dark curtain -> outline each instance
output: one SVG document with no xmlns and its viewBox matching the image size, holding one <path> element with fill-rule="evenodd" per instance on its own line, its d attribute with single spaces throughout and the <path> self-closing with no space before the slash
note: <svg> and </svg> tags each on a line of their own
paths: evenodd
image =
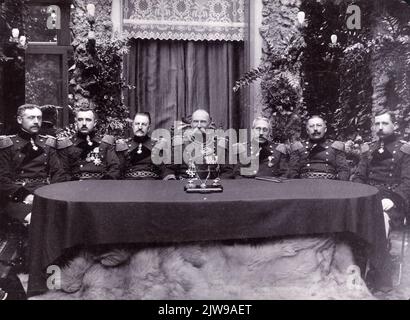
<svg viewBox="0 0 410 320">
<path fill-rule="evenodd" d="M 242 92 L 233 92 L 234 83 L 244 74 L 244 42 L 208 41 L 177 41 L 143 40 L 132 40 L 131 48 L 127 61 L 126 70 L 129 84 L 135 86 L 136 90 L 129 90 L 127 96 L 132 117 L 136 111 L 149 111 L 152 117 L 154 128 L 171 128 L 174 122 L 192 114 L 194 110 L 201 108 L 206 109 L 210 114 L 216 126 L 224 128 L 246 128 L 248 123 L 248 113 L 245 109 L 244 96 Z"/>
</svg>

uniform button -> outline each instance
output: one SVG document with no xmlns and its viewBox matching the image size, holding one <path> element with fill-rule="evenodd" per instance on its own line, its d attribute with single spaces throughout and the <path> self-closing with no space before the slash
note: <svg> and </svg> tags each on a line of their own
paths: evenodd
<svg viewBox="0 0 410 320">
<path fill-rule="evenodd" d="M 329 146 L 326 146 L 325 149 L 329 149 Z"/>
<path fill-rule="evenodd" d="M 43 139 L 40 139 L 40 142 L 43 142 Z"/>
<path fill-rule="evenodd" d="M 391 173 L 388 175 L 391 177 L 394 175 Z"/>
<path fill-rule="evenodd" d="M 329 161 L 329 159 L 325 159 L 325 161 Z"/>
<path fill-rule="evenodd" d="M 397 151 L 393 151 L 393 154 L 397 153 L 395 152 Z"/>
<path fill-rule="evenodd" d="M 21 170 L 21 174 L 24 174 L 24 170 Z"/>
<path fill-rule="evenodd" d="M 80 168 L 83 168 L 83 165 L 80 165 Z"/>
<path fill-rule="evenodd" d="M 396 160 L 393 158 L 392 161 L 393 162 Z"/>
<path fill-rule="evenodd" d="M 307 150 L 306 152 L 305 150 L 305 154 L 308 154 Z"/>
<path fill-rule="evenodd" d="M 16 143 L 19 143 L 19 140 L 16 140 Z"/>
<path fill-rule="evenodd" d="M 23 156 L 20 154 L 17 156 L 20 158 Z"/>
<path fill-rule="evenodd" d="M 326 155 L 329 155 L 329 152 L 326 152 Z"/>
<path fill-rule="evenodd" d="M 127 146 L 131 147 L 133 145 L 130 144 Z"/>
<path fill-rule="evenodd" d="M 307 167 L 310 167 L 310 164 L 307 164 Z"/>
</svg>

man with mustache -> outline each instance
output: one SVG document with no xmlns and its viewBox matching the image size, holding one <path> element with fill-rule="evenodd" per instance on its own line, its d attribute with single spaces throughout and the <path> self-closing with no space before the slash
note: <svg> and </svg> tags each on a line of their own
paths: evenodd
<svg viewBox="0 0 410 320">
<path fill-rule="evenodd" d="M 76 132 L 73 136 L 57 141 L 57 146 L 63 167 L 73 180 L 104 179 L 118 179 L 120 176 L 120 165 L 118 157 L 115 151 L 115 140 L 113 136 L 107 135 L 101 138 L 95 133 L 95 127 L 97 118 L 94 109 L 87 107 L 79 108 L 75 113 L 75 122 Z"/>
<path fill-rule="evenodd" d="M 254 119 L 252 126 L 252 140 L 255 144 L 250 143 L 246 144 L 240 143 L 237 144 L 239 154 L 248 153 L 245 155 L 256 159 L 259 164 L 258 168 L 254 168 L 254 170 L 242 170 L 242 174 L 240 169 L 246 168 L 250 168 L 252 161 L 252 159 L 248 165 L 242 165 L 239 161 L 235 171 L 237 175 L 252 178 L 256 176 L 273 176 L 278 177 L 283 176 L 287 173 L 286 164 L 288 160 L 288 151 L 285 145 L 275 143 L 269 140 L 270 129 L 271 127 L 270 120 L 264 117 L 258 117 Z M 258 147 L 254 149 L 253 145 Z"/>
<path fill-rule="evenodd" d="M 140 112 L 135 115 L 132 126 L 134 135 L 134 137 L 124 141 L 117 141 L 116 147 L 117 153 L 121 163 L 122 178 L 128 180 L 154 180 L 163 179 L 167 174 L 173 172 L 168 172 L 164 165 L 155 165 L 152 160 L 153 151 L 157 148 L 159 149 L 164 149 L 165 140 L 154 140 L 148 135 L 151 129 L 151 115 L 147 112 Z"/>
<path fill-rule="evenodd" d="M 383 209 L 385 216 L 386 235 L 388 235 L 390 230 L 390 226 L 397 226 L 401 224 L 404 214 L 408 207 L 408 202 L 410 198 L 410 144 L 400 139 L 395 132 L 397 125 L 395 115 L 391 112 L 384 110 L 375 115 L 373 130 L 378 138 L 377 140 L 362 146 L 362 151 L 361 158 L 356 171 L 353 176 L 353 181 L 372 185 L 378 188 L 381 192 Z"/>
<path fill-rule="evenodd" d="M 302 142 L 297 142 L 292 145 L 292 151 L 289 163 L 289 171 L 288 176 L 291 178 L 318 179 L 324 179 L 349 180 L 349 167 L 346 158 L 343 142 L 330 140 L 325 138 L 327 130 L 326 122 L 319 116 L 316 115 L 309 118 L 306 124 L 306 130 L 309 140 Z"/>
<path fill-rule="evenodd" d="M 219 137 L 215 134 L 215 130 L 211 124 L 211 119 L 209 113 L 203 109 L 198 109 L 192 115 L 190 126 L 182 133 L 175 135 L 172 146 L 173 163 L 169 168 L 173 170 L 174 174 L 177 179 L 189 179 L 193 169 L 198 173 L 203 182 L 207 179 L 216 179 L 219 173 L 219 178 L 233 178 L 233 166 L 229 165 L 228 148 L 228 140 L 224 137 Z M 206 171 L 211 168 L 209 178 Z M 225 159 L 218 158 L 218 155 Z"/>
<path fill-rule="evenodd" d="M 8 136 L 0 136 L 0 207 L 4 208 L 4 212 L 12 218 L 26 223 L 30 222 L 34 191 L 40 187 L 52 183 L 66 181 L 68 177 L 62 169 L 55 149 L 56 143 L 56 138 L 45 136 L 39 134 L 42 123 L 42 110 L 36 105 L 30 104 L 26 104 L 19 107 L 17 111 L 17 121 L 20 126 L 20 130 L 16 135 Z"/>
</svg>

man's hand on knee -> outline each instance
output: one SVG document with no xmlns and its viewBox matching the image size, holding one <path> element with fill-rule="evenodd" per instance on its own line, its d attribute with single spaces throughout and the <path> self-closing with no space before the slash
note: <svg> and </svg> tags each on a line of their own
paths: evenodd
<svg viewBox="0 0 410 320">
<path fill-rule="evenodd" d="M 35 196 L 31 194 L 27 196 L 26 197 L 23 202 L 24 203 L 28 205 L 32 205 L 33 203 L 34 197 Z"/>
<path fill-rule="evenodd" d="M 28 225 L 31 223 L 31 211 L 24 219 L 23 223 L 27 226 Z"/>
</svg>

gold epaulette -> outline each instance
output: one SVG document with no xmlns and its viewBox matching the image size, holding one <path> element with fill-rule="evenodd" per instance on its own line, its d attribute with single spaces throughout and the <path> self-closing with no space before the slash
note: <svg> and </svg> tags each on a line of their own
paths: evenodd
<svg viewBox="0 0 410 320">
<path fill-rule="evenodd" d="M 333 148 L 340 151 L 345 151 L 345 144 L 343 142 L 339 141 L 334 141 L 331 146 Z"/>
<path fill-rule="evenodd" d="M 66 137 L 67 138 L 57 138 L 56 141 L 56 149 L 60 150 L 63 149 L 64 149 L 73 145 L 73 143 L 70 138 Z"/>
<path fill-rule="evenodd" d="M 216 137 L 217 141 L 217 146 L 220 148 L 227 149 L 228 147 L 228 139 L 224 137 Z"/>
<path fill-rule="evenodd" d="M 115 138 L 111 135 L 104 135 L 104 136 L 101 141 L 102 142 L 106 143 L 110 145 L 114 145 L 115 143 Z"/>
<path fill-rule="evenodd" d="M 276 148 L 276 150 L 283 154 L 287 154 L 287 148 L 285 144 L 279 144 Z"/>
<path fill-rule="evenodd" d="M 405 143 L 401 146 L 400 151 L 401 151 L 406 154 L 410 154 L 410 144 L 406 142 L 407 143 Z"/>
<path fill-rule="evenodd" d="M 56 148 L 57 146 L 57 139 L 54 137 L 49 135 L 45 136 L 40 135 L 40 137 L 46 139 L 45 145 L 49 146 L 53 148 Z"/>
<path fill-rule="evenodd" d="M 115 141 L 115 151 L 117 152 L 121 152 L 125 151 L 129 149 L 126 139 L 119 139 Z"/>
<path fill-rule="evenodd" d="M 184 144 L 184 141 L 183 136 L 179 135 L 177 135 L 173 137 L 173 146 L 180 146 Z"/>
<path fill-rule="evenodd" d="M 295 142 L 290 145 L 290 149 L 291 151 L 295 151 L 299 150 L 304 149 L 304 148 L 303 144 L 299 141 L 297 141 Z"/>
<path fill-rule="evenodd" d="M 247 152 L 247 144 L 245 143 L 236 143 L 232 145 L 233 149 L 236 153 L 237 154 L 241 154 Z"/>
<path fill-rule="evenodd" d="M 168 141 L 164 138 L 160 137 L 162 138 L 156 139 L 152 139 L 153 143 L 153 148 L 160 149 L 166 149 L 168 146 Z"/>
<path fill-rule="evenodd" d="M 10 136 L 0 136 L 0 149 L 3 149 L 9 147 L 13 145 L 13 141 L 11 140 Z"/>
</svg>

